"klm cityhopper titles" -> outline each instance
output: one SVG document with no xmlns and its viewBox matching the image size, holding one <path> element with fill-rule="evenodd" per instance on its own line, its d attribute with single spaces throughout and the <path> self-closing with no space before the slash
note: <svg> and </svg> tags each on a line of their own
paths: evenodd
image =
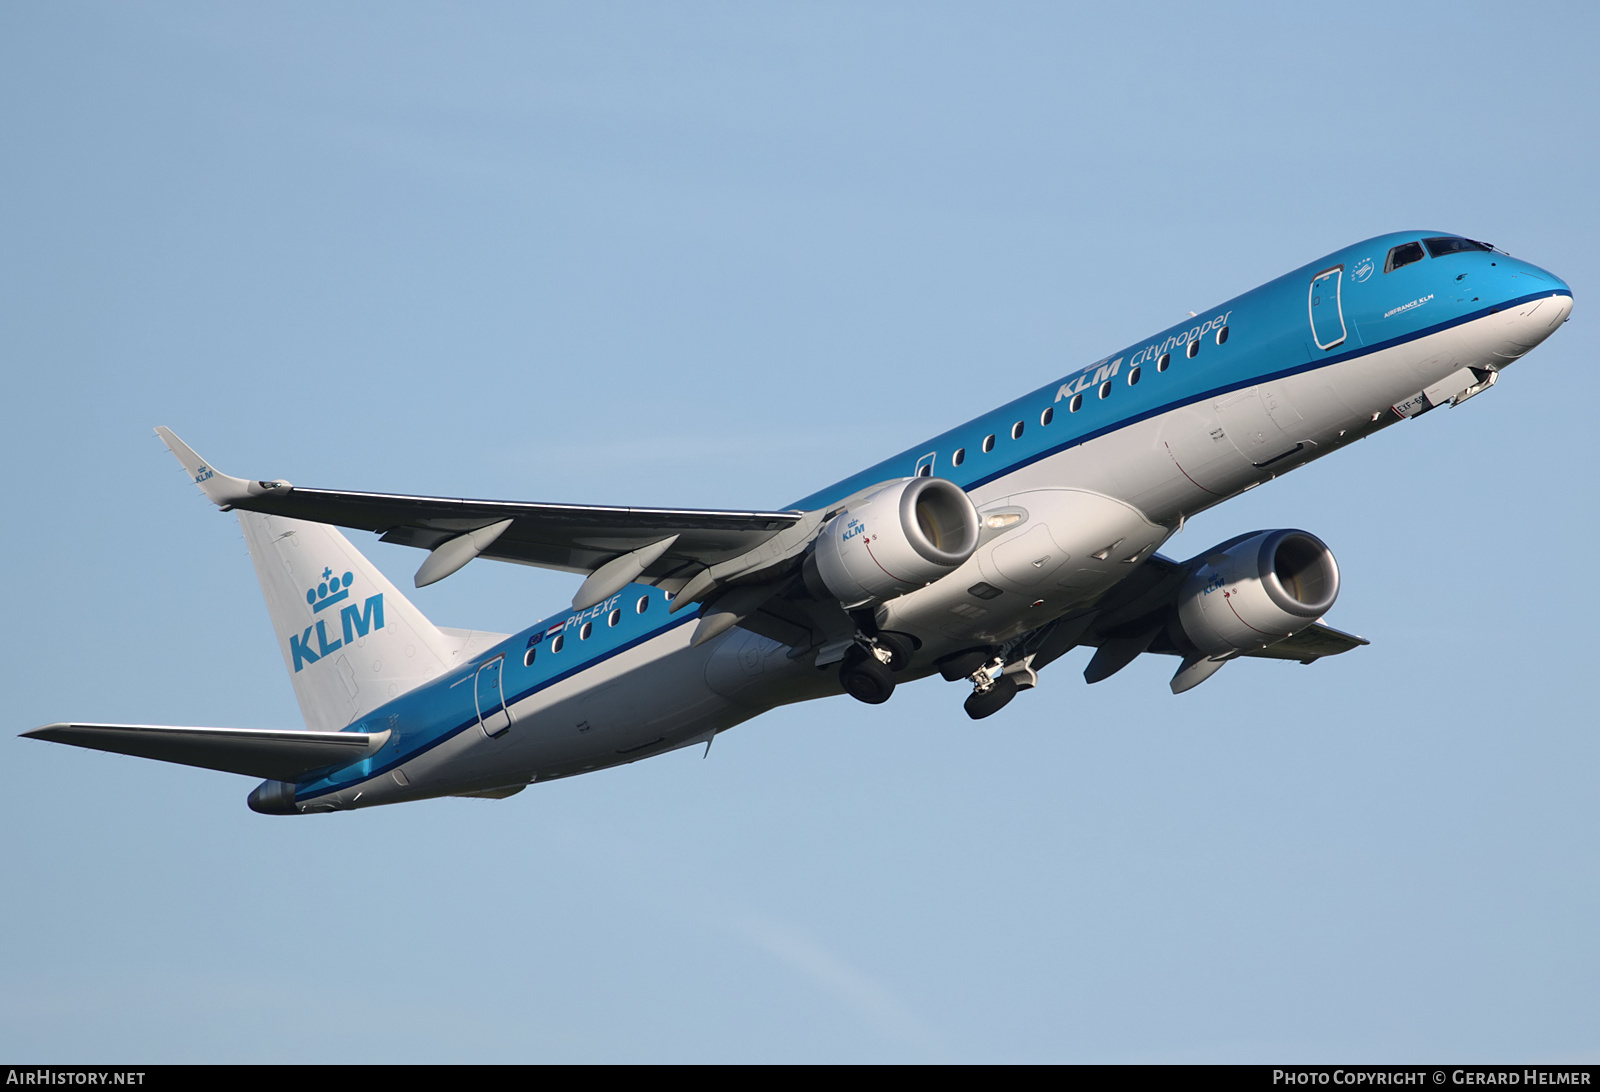
<svg viewBox="0 0 1600 1092">
<path fill-rule="evenodd" d="M 1297 528 L 1246 532 L 1180 562 L 1156 552 L 1189 516 L 1398 422 L 1476 397 L 1569 317 L 1572 292 L 1560 278 L 1482 242 L 1438 232 L 1398 232 L 1344 248 L 776 511 L 713 511 L 556 505 L 322 490 L 221 474 L 166 428 L 156 430 L 207 498 L 238 514 L 306 726 L 295 730 L 54 723 L 26 736 L 264 778 L 249 806 L 272 815 L 332 811 L 440 796 L 508 797 L 532 783 L 627 763 L 697 743 L 777 705 L 845 693 L 870 704 L 888 701 L 899 683 L 936 674 L 960 687 L 970 717 L 994 715 L 1074 646 L 1094 647 L 1084 678 L 1101 681 L 1145 652 L 1174 656 L 1173 693 L 1183 693 L 1239 657 L 1311 661 L 1368 643 L 1322 623 L 1339 593 L 1339 569 L 1327 545 Z M 423 588 L 482 556 L 582 574 L 571 607 L 511 635 L 435 627 L 335 527 L 356 528 L 427 552 L 414 581 Z"/>
</svg>

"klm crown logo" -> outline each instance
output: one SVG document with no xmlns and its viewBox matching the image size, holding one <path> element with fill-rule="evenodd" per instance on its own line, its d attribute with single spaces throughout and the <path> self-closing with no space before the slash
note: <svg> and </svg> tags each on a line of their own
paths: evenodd
<svg viewBox="0 0 1600 1092">
<path fill-rule="evenodd" d="M 325 568 L 322 574 L 323 580 L 316 588 L 308 589 L 306 593 L 306 600 L 315 612 L 320 612 L 335 603 L 345 600 L 348 596 L 348 590 L 353 580 L 353 572 L 346 571 L 342 577 L 335 579 L 331 569 Z"/>
<path fill-rule="evenodd" d="M 294 672 L 298 673 L 307 664 L 313 663 L 370 632 L 384 628 L 383 597 L 381 593 L 366 598 L 360 609 L 352 603 L 339 610 L 342 635 L 329 639 L 326 629 L 328 619 L 324 617 L 307 626 L 300 635 L 290 634 L 289 643 Z M 354 575 L 350 570 L 335 578 L 332 568 L 324 567 L 319 585 L 306 591 L 306 601 L 314 616 L 349 598 Z M 314 646 L 312 637 L 313 629 L 316 634 Z"/>
</svg>

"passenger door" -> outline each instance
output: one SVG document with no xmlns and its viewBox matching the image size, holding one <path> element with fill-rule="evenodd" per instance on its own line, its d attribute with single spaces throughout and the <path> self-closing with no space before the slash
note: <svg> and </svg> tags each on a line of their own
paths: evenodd
<svg viewBox="0 0 1600 1092">
<path fill-rule="evenodd" d="M 1342 314 L 1341 293 L 1343 264 L 1318 273 L 1311 282 L 1308 297 L 1309 316 L 1314 340 L 1318 348 L 1326 351 L 1344 342 L 1348 336 Z"/>
<path fill-rule="evenodd" d="M 504 657 L 500 656 L 480 666 L 476 674 L 475 687 L 476 706 L 481 727 L 486 736 L 495 737 L 504 733 L 510 727 L 510 717 L 504 701 L 502 686 L 502 677 Z"/>
</svg>

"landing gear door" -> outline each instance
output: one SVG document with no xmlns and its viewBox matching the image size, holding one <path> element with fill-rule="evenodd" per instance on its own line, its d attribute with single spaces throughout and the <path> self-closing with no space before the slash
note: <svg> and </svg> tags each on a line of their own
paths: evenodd
<svg viewBox="0 0 1600 1092">
<path fill-rule="evenodd" d="M 502 686 L 502 674 L 505 657 L 497 657 L 491 661 L 482 665 L 477 671 L 475 685 L 476 706 L 481 728 L 486 736 L 495 737 L 504 733 L 510 726 L 510 717 L 504 701 Z"/>
<path fill-rule="evenodd" d="M 1278 417 L 1287 408 L 1270 389 L 1268 384 L 1231 394 L 1213 404 L 1227 440 L 1257 468 L 1261 469 L 1302 449 L 1303 445 L 1292 440 L 1280 425 Z"/>
<path fill-rule="evenodd" d="M 1308 303 L 1310 322 L 1314 339 L 1319 349 L 1328 350 L 1344 342 L 1347 336 L 1340 297 L 1343 268 L 1342 264 L 1316 274 L 1310 285 Z"/>
</svg>

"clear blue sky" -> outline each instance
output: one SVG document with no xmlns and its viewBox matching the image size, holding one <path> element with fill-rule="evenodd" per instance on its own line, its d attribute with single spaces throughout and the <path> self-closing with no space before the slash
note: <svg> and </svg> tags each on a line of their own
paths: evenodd
<svg viewBox="0 0 1600 1092">
<path fill-rule="evenodd" d="M 1585 340 L 1596 301 L 1596 8 L 1583 4 L 1107 5 L 995 4 L 11 4 L 0 9 L 0 358 L 5 374 L 4 731 L 0 744 L 0 1056 L 42 1061 L 1600 1060 L 1600 864 L 1594 669 L 1593 351 Z M 928 680 L 873 708 L 842 698 L 771 713 L 696 751 L 534 788 L 508 801 L 446 800 L 323 818 L 264 818 L 245 810 L 246 779 L 16 739 L 11 733 L 61 719 L 298 728 L 299 718 L 235 522 L 208 509 L 149 430 L 166 423 L 228 472 L 337 487 L 580 502 L 740 507 L 779 505 L 1345 243 L 1399 228 L 1438 228 L 1492 241 L 1567 278 L 1578 300 L 1573 321 L 1481 399 L 1398 427 L 1197 518 L 1166 550 L 1183 557 L 1253 527 L 1304 526 L 1334 547 L 1346 584 L 1330 622 L 1372 638 L 1372 647 L 1312 666 L 1240 663 L 1178 699 L 1157 656 L 1087 688 L 1075 653 L 997 718 L 968 721 L 958 688 Z M 512 630 L 563 604 L 577 578 L 481 561 L 415 598 L 439 624 Z M 406 585 L 418 555 L 356 540 Z"/>
</svg>

